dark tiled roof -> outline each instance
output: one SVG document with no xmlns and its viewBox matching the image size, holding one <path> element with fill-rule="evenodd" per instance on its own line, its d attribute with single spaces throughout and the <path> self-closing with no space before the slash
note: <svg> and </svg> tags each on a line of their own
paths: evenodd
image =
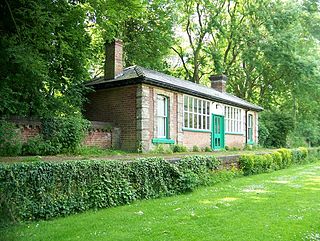
<svg viewBox="0 0 320 241">
<path fill-rule="evenodd" d="M 152 70 L 137 66 L 130 66 L 132 67 L 125 68 L 123 72 L 114 79 L 107 80 L 102 77 L 97 78 L 86 84 L 86 86 L 91 86 L 97 89 L 101 89 L 116 86 L 126 85 L 127 84 L 144 83 L 179 91 L 187 94 L 191 94 L 197 96 L 224 103 L 241 107 L 253 110 L 259 111 L 263 110 L 263 108 L 246 101 L 240 98 L 225 92 L 223 93 L 208 87 L 188 81 L 182 80 L 178 78 Z"/>
</svg>

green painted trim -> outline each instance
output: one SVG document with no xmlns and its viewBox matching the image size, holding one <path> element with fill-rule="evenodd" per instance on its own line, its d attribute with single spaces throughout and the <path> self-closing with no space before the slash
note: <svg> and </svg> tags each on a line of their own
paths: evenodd
<svg viewBox="0 0 320 241">
<path fill-rule="evenodd" d="M 166 139 L 170 139 L 170 100 L 168 96 L 165 96 L 167 103 L 167 111 L 166 115 L 167 113 L 166 124 Z"/>
<path fill-rule="evenodd" d="M 219 150 L 224 149 L 225 145 L 225 131 L 224 116 L 222 115 L 218 115 L 212 114 L 211 123 L 211 130 L 212 128 L 211 137 L 211 146 L 212 150 Z M 221 146 L 219 147 L 215 146 L 214 143 L 215 136 L 214 129 L 214 118 L 215 116 L 219 117 L 220 121 L 221 131 L 220 136 L 220 140 Z"/>
<path fill-rule="evenodd" d="M 206 133 L 210 133 L 213 131 L 207 130 L 196 129 L 188 128 L 182 128 L 183 131 L 198 132 Z"/>
<path fill-rule="evenodd" d="M 225 132 L 225 134 L 230 135 L 239 135 L 244 136 L 245 134 L 244 133 L 230 132 Z"/>
<path fill-rule="evenodd" d="M 251 145 L 255 144 L 254 141 L 248 141 L 247 144 Z"/>
<path fill-rule="evenodd" d="M 171 139 L 161 138 L 153 138 L 152 141 L 153 144 L 174 144 L 175 142 L 175 141 Z"/>
</svg>

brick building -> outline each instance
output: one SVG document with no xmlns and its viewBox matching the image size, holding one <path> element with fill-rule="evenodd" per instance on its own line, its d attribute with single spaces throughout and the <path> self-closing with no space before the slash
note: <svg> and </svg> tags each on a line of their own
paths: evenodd
<svg viewBox="0 0 320 241">
<path fill-rule="evenodd" d="M 118 40 L 106 46 L 106 54 L 105 73 L 103 77 L 97 78 L 86 84 L 96 90 L 87 96 L 89 101 L 85 109 L 85 115 L 89 120 L 111 122 L 117 127 L 119 127 L 121 132 L 120 136 L 121 148 L 128 150 L 136 150 L 141 147 L 143 151 L 151 150 L 156 144 L 179 144 L 192 148 L 195 144 L 199 147 L 210 147 L 215 150 L 230 146 L 242 147 L 246 144 L 253 144 L 258 142 L 258 113 L 262 108 L 230 94 L 225 92 L 227 78 L 223 75 L 210 77 L 211 83 L 211 88 L 173 77 L 162 73 L 137 66 L 130 67 L 123 69 L 122 60 L 122 42 Z"/>
</svg>

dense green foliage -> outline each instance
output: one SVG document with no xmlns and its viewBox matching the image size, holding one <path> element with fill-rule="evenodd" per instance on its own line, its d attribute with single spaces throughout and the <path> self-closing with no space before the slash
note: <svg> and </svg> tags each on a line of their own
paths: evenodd
<svg viewBox="0 0 320 241">
<path fill-rule="evenodd" d="M 288 137 L 290 132 L 294 127 L 292 116 L 282 112 L 276 111 L 266 111 L 260 114 L 260 120 L 261 123 L 259 127 L 261 128 L 259 133 L 262 137 L 259 137 L 259 144 L 268 147 L 286 147 Z"/>
<path fill-rule="evenodd" d="M 208 183 L 208 178 L 220 163 L 212 156 L 194 156 L 184 158 L 178 165 L 172 164 L 160 158 L 146 158 L 131 162 L 111 161 L 75 161 L 51 163 L 42 162 L 22 163 L 7 165 L 0 165 L 0 173 L 1 213 L 6 215 L 12 219 L 18 220 L 43 219 L 80 212 L 91 208 L 95 209 L 105 207 L 116 206 L 129 203 L 135 200 L 152 198 L 171 195 L 193 190 L 196 186 Z"/>
<path fill-rule="evenodd" d="M 318 2 L 314 0 L 291 1 L 255 0 L 250 1 L 214 0 L 121 0 L 95 0 L 75 1 L 71 0 L 43 1 L 4 0 L 0 4 L 0 116 L 33 116 L 44 117 L 73 115 L 81 111 L 86 91 L 83 83 L 91 78 L 102 74 L 104 62 L 104 44 L 118 38 L 124 41 L 125 65 L 140 65 L 162 71 L 198 83 L 209 85 L 209 74 L 226 74 L 229 78 L 227 89 L 234 94 L 272 111 L 262 117 L 261 121 L 265 129 L 262 142 L 267 146 L 316 146 L 320 144 L 320 114 L 318 105 L 320 101 L 319 68 L 320 11 Z M 282 133 L 270 123 L 288 116 L 292 118 L 292 124 L 282 123 L 289 132 Z M 267 115 L 277 115 L 273 120 Z"/>
<path fill-rule="evenodd" d="M 19 131 L 15 125 L 6 121 L 2 120 L 0 120 L 0 156 L 12 156 L 19 155 L 21 151 L 22 144 L 22 140 L 19 136 Z"/>
<path fill-rule="evenodd" d="M 249 175 L 256 174 L 273 171 L 286 168 L 293 164 L 300 164 L 305 162 L 311 158 L 319 158 L 320 154 L 320 149 L 309 149 L 310 158 L 307 159 L 308 155 L 308 149 L 301 147 L 301 148 L 289 150 L 290 149 L 280 149 L 277 151 L 269 154 L 257 155 L 244 155 L 240 157 L 239 162 L 240 169 L 244 171 L 244 175 Z"/>
<path fill-rule="evenodd" d="M 27 142 L 23 144 L 22 153 L 24 155 L 52 155 L 60 153 L 75 153 L 78 148 L 80 147 L 89 127 L 89 122 L 81 117 L 58 117 L 52 118 L 42 119 L 42 126 L 40 135 L 33 138 L 30 138 Z"/>
</svg>

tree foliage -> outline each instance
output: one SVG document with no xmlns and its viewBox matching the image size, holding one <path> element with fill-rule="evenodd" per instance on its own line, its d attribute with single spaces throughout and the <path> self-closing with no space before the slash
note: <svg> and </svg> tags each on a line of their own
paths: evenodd
<svg viewBox="0 0 320 241">
<path fill-rule="evenodd" d="M 5 0 L 0 3 L 0 116 L 63 116 L 80 113 L 85 91 L 83 82 L 95 76 L 102 74 L 105 55 L 104 44 L 118 38 L 124 40 L 125 66 L 138 65 L 166 72 L 191 81 L 208 86 L 210 74 L 226 74 L 229 78 L 227 89 L 235 95 L 262 106 L 267 110 L 284 111 L 293 118 L 295 136 L 299 136 L 310 144 L 320 143 L 319 127 L 320 113 L 317 107 L 320 102 L 320 88 L 319 77 L 320 5 L 318 0 L 289 1 L 279 0 L 138 0 L 45 0 L 41 1 Z"/>
</svg>

